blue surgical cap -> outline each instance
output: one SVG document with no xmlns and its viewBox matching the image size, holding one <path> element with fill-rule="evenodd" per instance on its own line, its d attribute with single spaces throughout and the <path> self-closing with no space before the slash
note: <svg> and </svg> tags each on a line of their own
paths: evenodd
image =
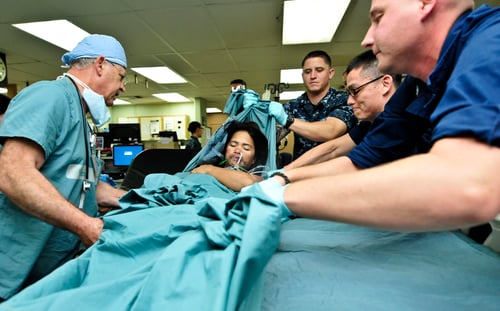
<svg viewBox="0 0 500 311">
<path fill-rule="evenodd" d="M 93 34 L 86 37 L 80 42 L 77 45 L 73 50 L 64 54 L 61 59 L 67 65 L 69 65 L 76 60 L 82 58 L 95 58 L 99 56 L 104 56 L 108 61 L 122 66 L 127 69 L 127 62 L 125 52 L 121 44 L 114 38 L 110 36 L 97 34 Z"/>
</svg>

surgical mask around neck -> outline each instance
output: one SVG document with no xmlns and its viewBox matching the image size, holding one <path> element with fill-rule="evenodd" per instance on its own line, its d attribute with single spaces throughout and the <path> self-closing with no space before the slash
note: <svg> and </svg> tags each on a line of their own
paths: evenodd
<svg viewBox="0 0 500 311">
<path fill-rule="evenodd" d="M 103 96 L 95 92 L 83 82 L 79 79 L 72 75 L 66 73 L 63 75 L 70 77 L 74 81 L 84 88 L 82 96 L 86 103 L 94 123 L 97 127 L 101 127 L 108 122 L 112 118 L 107 107 Z"/>
</svg>

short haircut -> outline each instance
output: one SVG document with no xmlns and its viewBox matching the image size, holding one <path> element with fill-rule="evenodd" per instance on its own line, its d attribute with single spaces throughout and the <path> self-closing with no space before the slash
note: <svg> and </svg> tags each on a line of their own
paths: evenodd
<svg viewBox="0 0 500 311">
<path fill-rule="evenodd" d="M 196 121 L 193 121 L 189 123 L 188 127 L 188 131 L 192 133 L 196 132 L 197 129 L 202 127 L 200 122 Z"/>
<path fill-rule="evenodd" d="M 321 50 L 315 50 L 310 52 L 303 58 L 301 65 L 303 68 L 307 59 L 312 58 L 318 57 L 323 58 L 326 63 L 327 63 L 329 67 L 332 67 L 331 57 L 325 51 Z"/>
<path fill-rule="evenodd" d="M 5 95 L 1 94 L 0 95 L 0 115 L 3 115 L 6 111 L 10 102 L 11 99 Z"/>
<path fill-rule="evenodd" d="M 367 73 L 373 79 L 383 75 L 378 68 L 378 61 L 375 55 L 371 49 L 370 49 L 354 57 L 350 62 L 346 68 L 344 72 L 344 76 L 350 73 L 352 70 L 360 68 L 362 69 L 363 73 Z M 398 87 L 402 80 L 402 75 L 398 74 L 391 74 L 395 87 Z"/>
<path fill-rule="evenodd" d="M 375 78 L 383 74 L 378 70 L 378 61 L 375 55 L 372 50 L 368 50 L 360 54 L 359 54 L 352 59 L 347 66 L 344 72 L 345 75 L 349 74 L 352 70 L 356 69 L 361 68 L 363 72 L 366 72 L 374 76 L 371 78 Z"/>
<path fill-rule="evenodd" d="M 233 84 L 240 84 L 245 86 L 247 85 L 245 81 L 241 79 L 235 79 L 230 82 L 231 86 Z"/>
</svg>

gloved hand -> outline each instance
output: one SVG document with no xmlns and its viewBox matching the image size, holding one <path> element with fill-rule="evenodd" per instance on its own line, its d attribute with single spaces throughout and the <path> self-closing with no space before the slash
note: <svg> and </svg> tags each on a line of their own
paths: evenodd
<svg viewBox="0 0 500 311">
<path fill-rule="evenodd" d="M 269 103 L 269 107 L 268 109 L 269 115 L 273 116 L 279 124 L 283 126 L 286 124 L 288 116 L 284 109 L 283 105 L 277 102 L 272 101 Z"/>
<path fill-rule="evenodd" d="M 243 98 L 243 105 L 244 109 L 246 109 L 251 106 L 258 102 L 259 98 L 259 94 L 254 91 L 249 89 L 249 90 L 244 91 Z"/>
<path fill-rule="evenodd" d="M 285 222 L 285 221 L 289 220 L 289 216 L 294 216 L 294 214 L 289 210 L 284 201 L 284 189 L 288 186 L 282 186 L 278 181 L 273 178 L 269 178 L 253 185 L 257 188 L 260 188 L 261 192 L 265 194 L 269 198 L 275 202 L 278 207 L 280 207 L 281 213 L 281 222 Z"/>
</svg>

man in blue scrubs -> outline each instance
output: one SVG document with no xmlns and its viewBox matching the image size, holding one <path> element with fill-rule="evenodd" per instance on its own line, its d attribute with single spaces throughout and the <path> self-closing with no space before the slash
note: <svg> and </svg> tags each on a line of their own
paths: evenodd
<svg viewBox="0 0 500 311">
<path fill-rule="evenodd" d="M 118 207 L 118 199 L 125 192 L 98 181 L 100 168 L 95 156 L 94 136 L 85 116 L 89 113 L 95 125 L 99 127 L 109 120 L 109 112 L 106 106 L 111 106 L 117 95 L 125 90 L 124 82 L 127 64 L 124 49 L 116 39 L 103 35 L 90 35 L 82 40 L 72 51 L 63 55 L 62 60 L 70 69 L 56 80 L 38 82 L 23 90 L 12 99 L 0 127 L 0 142 L 2 146 L 0 158 L 0 245 L 0 296 L 2 300 L 10 297 L 24 287 L 36 281 L 73 257 L 79 250 L 81 242 L 88 247 L 98 240 L 103 228 L 103 221 L 97 217 L 98 206 L 107 207 Z"/>
<path fill-rule="evenodd" d="M 273 180 L 283 184 L 291 182 L 285 189 L 282 197 L 289 210 L 298 216 L 326 219 L 398 231 L 427 231 L 457 229 L 487 222 L 500 213 L 500 103 L 498 99 L 500 76 L 500 9 L 482 6 L 474 10 L 473 0 L 373 0 L 370 11 L 371 25 L 362 42 L 362 46 L 371 48 L 379 61 L 379 68 L 382 72 L 405 73 L 409 75 L 387 104 L 383 113 L 375 120 L 371 130 L 362 142 L 346 156 L 309 167 L 308 176 L 295 174 L 293 170 L 278 173 Z M 265 181 L 269 194 L 276 198 L 278 189 L 271 181 Z"/>
</svg>

